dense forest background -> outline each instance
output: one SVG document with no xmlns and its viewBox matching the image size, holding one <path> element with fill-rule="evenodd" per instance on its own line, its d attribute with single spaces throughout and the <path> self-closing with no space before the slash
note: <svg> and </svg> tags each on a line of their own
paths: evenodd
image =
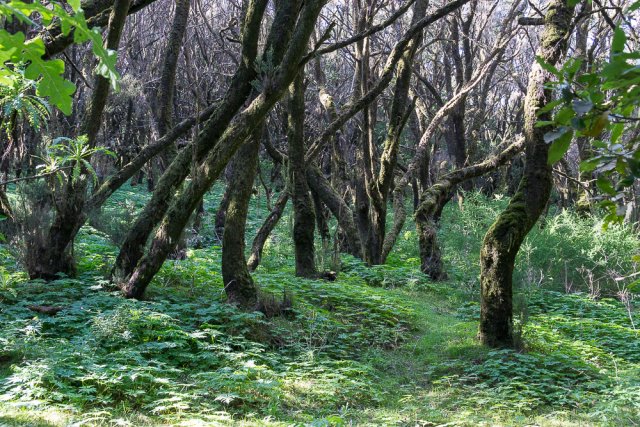
<svg viewBox="0 0 640 427">
<path fill-rule="evenodd" d="M 0 425 L 409 425 L 640 425 L 640 339 L 638 332 L 640 187 L 640 2 L 621 0 L 403 0 L 74 0 L 69 2 L 0 0 L 0 388 Z"/>
</svg>

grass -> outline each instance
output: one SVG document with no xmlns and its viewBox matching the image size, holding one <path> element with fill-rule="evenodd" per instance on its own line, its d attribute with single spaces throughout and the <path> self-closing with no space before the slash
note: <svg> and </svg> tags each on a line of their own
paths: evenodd
<svg viewBox="0 0 640 427">
<path fill-rule="evenodd" d="M 27 281 L 9 252 L 4 251 L 0 292 L 0 425 L 64 426 L 69 425 L 186 425 L 342 426 L 523 425 L 565 426 L 638 425 L 640 418 L 640 337 L 636 328 L 637 306 L 617 299 L 621 284 L 615 278 L 636 268 L 627 257 L 639 249 L 633 232 L 620 228 L 605 236 L 594 224 L 564 213 L 556 213 L 527 240 L 517 268 L 518 332 L 524 347 L 520 352 L 483 348 L 476 339 L 478 316 L 477 252 L 484 227 L 506 202 L 470 195 L 462 209 L 452 204 L 445 212 L 441 234 L 449 282 L 432 283 L 419 273 L 415 235 L 408 226 L 387 265 L 369 269 L 353 257 L 343 256 L 337 282 L 294 278 L 288 216 L 277 228 L 255 277 L 265 292 L 294 297 L 294 318 L 267 318 L 255 313 L 243 313 L 223 303 L 219 248 L 209 236 L 216 197 L 205 200 L 204 249 L 189 249 L 187 261 L 168 261 L 151 286 L 147 302 L 124 301 L 102 277 L 112 263 L 121 226 L 107 220 L 126 208 L 134 215 L 145 199 L 136 189 L 124 188 L 110 203 L 111 214 L 98 217 L 82 233 L 76 248 L 81 276 L 48 283 Z M 264 198 L 255 198 L 250 220 L 252 233 L 265 215 Z M 55 317 L 34 313 L 28 306 L 42 304 L 64 307 Z M 561 268 L 550 264 L 548 252 L 567 261 Z M 591 282 L 583 279 L 586 269 L 592 271 Z M 319 253 L 322 260 L 330 259 L 329 254 Z M 542 280 L 533 273 L 543 269 Z"/>
</svg>

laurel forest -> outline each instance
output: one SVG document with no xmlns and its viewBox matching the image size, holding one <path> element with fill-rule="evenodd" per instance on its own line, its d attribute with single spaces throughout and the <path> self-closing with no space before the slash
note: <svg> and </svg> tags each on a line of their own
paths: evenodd
<svg viewBox="0 0 640 427">
<path fill-rule="evenodd" d="M 0 0 L 0 426 L 640 426 L 640 0 Z"/>
</svg>

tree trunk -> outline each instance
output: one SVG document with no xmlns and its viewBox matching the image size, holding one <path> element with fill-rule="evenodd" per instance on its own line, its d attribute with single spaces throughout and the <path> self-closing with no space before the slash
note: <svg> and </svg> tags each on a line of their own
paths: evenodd
<svg viewBox="0 0 640 427">
<path fill-rule="evenodd" d="M 262 258 L 262 254 L 264 246 L 269 236 L 281 218 L 289 198 L 289 193 L 285 188 L 281 193 L 272 210 L 265 220 L 263 224 L 256 234 L 252 244 L 251 254 L 247 263 L 248 270 L 252 272 L 256 270 Z"/>
<path fill-rule="evenodd" d="M 339 194 L 337 194 L 331 185 L 318 168 L 309 166 L 306 170 L 307 181 L 312 190 L 317 194 L 320 199 L 329 209 L 336 219 L 340 227 L 344 231 L 350 255 L 362 258 L 362 247 L 358 231 L 354 221 L 354 216 L 353 212 L 347 205 Z"/>
<path fill-rule="evenodd" d="M 144 253 L 144 248 L 150 236 L 167 211 L 176 192 L 189 173 L 194 155 L 197 162 L 201 161 L 205 154 L 212 149 L 237 112 L 249 97 L 252 88 L 251 82 L 257 75 L 254 66 L 257 55 L 260 26 L 267 0 L 261 0 L 253 4 L 253 8 L 247 10 L 244 18 L 242 39 L 243 47 L 243 59 L 233 77 L 224 99 L 217 107 L 194 142 L 180 151 L 164 173 L 157 184 L 151 199 L 137 218 L 124 240 L 112 271 L 112 278 L 123 284 L 128 280 Z"/>
<path fill-rule="evenodd" d="M 537 120 L 549 120 L 549 114 L 537 115 L 538 110 L 552 99 L 552 91 L 544 87 L 551 78 L 536 61 L 531 69 L 524 109 L 525 119 L 525 170 L 518 189 L 505 211 L 500 214 L 485 236 L 480 256 L 481 272 L 481 315 L 479 336 L 482 343 L 494 347 L 513 346 L 512 314 L 512 277 L 515 259 L 522 242 L 543 211 L 548 200 L 552 183 L 552 169 L 548 162 L 548 145 L 544 140 L 545 129 L 536 127 Z M 556 64 L 565 53 L 573 14 L 573 7 L 569 6 L 567 0 L 551 0 L 545 16 L 545 24 L 538 53 L 543 60 L 552 65 Z"/>
<path fill-rule="evenodd" d="M 582 59 L 580 73 L 588 71 L 590 67 L 587 49 L 591 19 L 592 3 L 584 0 L 581 12 L 587 14 L 576 27 L 576 44 L 575 51 L 573 56 L 577 59 Z M 586 216 L 591 212 L 592 206 L 592 202 L 589 192 L 590 182 L 593 178 L 593 172 L 579 171 L 578 176 L 578 180 L 583 184 L 577 186 L 577 200 L 575 206 L 576 211 L 579 215 Z M 576 142 L 578 147 L 579 161 L 581 162 L 590 158 L 593 153 L 588 138 L 583 137 L 579 137 Z"/>
<path fill-rule="evenodd" d="M 315 261 L 315 246 L 314 242 L 315 226 L 315 213 L 305 172 L 304 119 L 305 121 L 304 75 L 301 71 L 292 84 L 289 92 L 288 113 L 288 146 L 290 190 L 294 214 L 293 236 L 295 253 L 296 276 L 312 278 L 317 276 Z"/>
<path fill-rule="evenodd" d="M 437 238 L 437 227 L 443 208 L 450 199 L 452 193 L 457 186 L 463 183 L 492 171 L 504 164 L 524 148 L 524 139 L 519 139 L 500 153 L 480 163 L 450 172 L 442 177 L 433 185 L 422 194 L 420 203 L 415 215 L 416 227 L 418 236 L 422 271 L 434 280 L 441 280 L 446 278 L 446 274 L 443 268 L 441 251 Z"/>
<path fill-rule="evenodd" d="M 44 241 L 36 242 L 31 252 L 28 256 L 27 269 L 31 279 L 39 278 L 49 280 L 57 278 L 59 273 L 74 275 L 76 271 L 74 261 L 71 252 L 73 242 L 85 218 L 84 206 L 89 178 L 86 173 L 74 179 L 70 178 L 58 192 L 58 199 L 55 204 L 56 212 L 54 220 Z M 92 96 L 79 135 L 86 135 L 89 147 L 95 146 L 102 119 L 102 114 L 108 98 L 110 83 L 107 79 L 101 76 L 96 76 Z M 115 0 L 109 19 L 107 39 L 105 45 L 107 49 L 117 50 L 128 12 L 132 0 Z"/>
<path fill-rule="evenodd" d="M 302 58 L 306 52 L 309 40 L 321 8 L 325 3 L 321 0 L 306 0 L 298 13 L 299 17 L 293 30 L 290 42 L 285 44 L 286 48 L 283 60 L 268 80 L 260 93 L 226 129 L 213 148 L 195 168 L 193 178 L 183 192 L 176 196 L 157 230 L 147 255 L 140 260 L 125 288 L 125 294 L 130 297 L 141 297 L 149 283 L 160 268 L 169 253 L 173 248 L 188 219 L 200 200 L 219 176 L 229 160 L 255 128 L 261 124 L 268 113 L 283 95 L 300 70 Z"/>
<path fill-rule="evenodd" d="M 231 181 L 234 184 L 229 186 L 229 191 L 223 236 L 222 255 L 222 271 L 224 287 L 229 303 L 234 303 L 245 309 L 255 309 L 258 299 L 257 288 L 248 270 L 244 252 L 245 248 L 245 232 L 248 210 L 257 168 L 262 126 L 255 129 L 249 141 L 242 146 L 234 156 Z"/>
</svg>

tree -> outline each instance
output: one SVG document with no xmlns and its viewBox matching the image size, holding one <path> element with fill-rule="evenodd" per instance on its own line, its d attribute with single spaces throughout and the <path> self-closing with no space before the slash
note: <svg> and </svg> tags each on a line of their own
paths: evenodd
<svg viewBox="0 0 640 427">
<path fill-rule="evenodd" d="M 534 62 L 531 68 L 524 108 L 525 120 L 525 169 L 517 191 L 505 211 L 500 214 L 485 236 L 481 252 L 481 315 L 479 336 L 482 343 L 494 347 L 513 346 L 513 327 L 512 278 L 515 259 L 522 242 L 543 211 L 549 198 L 552 183 L 549 159 L 549 146 L 545 140 L 543 128 L 536 126 L 539 117 L 544 120 L 548 113 L 540 113 L 540 109 L 548 103 L 552 96 L 552 91 L 546 87 L 552 75 L 538 62 Z M 553 65 L 559 61 L 566 51 L 571 29 L 574 7 L 566 0 L 550 0 L 544 19 L 545 23 L 537 55 L 546 63 Z"/>
</svg>

